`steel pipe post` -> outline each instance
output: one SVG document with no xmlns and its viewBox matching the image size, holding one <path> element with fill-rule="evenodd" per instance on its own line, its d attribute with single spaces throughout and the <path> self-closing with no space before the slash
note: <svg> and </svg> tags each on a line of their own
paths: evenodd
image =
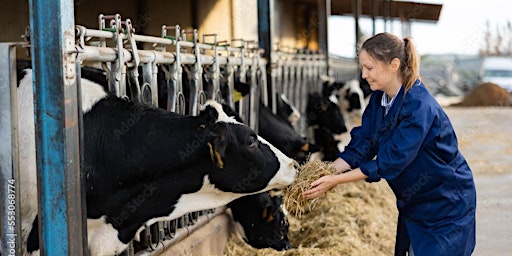
<svg viewBox="0 0 512 256">
<path fill-rule="evenodd" d="M 15 56 L 16 56 L 16 45 L 12 43 L 0 43 L 0 140 L 2 142 L 0 145 L 0 191 L 2 196 L 0 200 L 0 219 L 1 226 L 0 255 L 21 255 L 21 245 L 20 241 L 21 233 L 21 229 L 19 184 L 18 137 L 17 100 Z"/>
<path fill-rule="evenodd" d="M 87 255 L 85 220 L 82 209 L 82 185 L 83 178 L 80 172 L 79 121 L 80 107 L 76 83 L 75 50 L 74 6 L 72 0 L 57 0 L 53 1 L 35 0 L 29 0 L 30 16 L 30 32 L 33 75 L 35 81 L 34 94 L 35 121 L 39 204 L 39 228 L 41 255 Z"/>
</svg>

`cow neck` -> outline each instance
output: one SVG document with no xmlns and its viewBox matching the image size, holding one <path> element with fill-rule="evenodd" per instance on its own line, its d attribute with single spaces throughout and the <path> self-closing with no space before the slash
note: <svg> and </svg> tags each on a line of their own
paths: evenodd
<svg viewBox="0 0 512 256">
<path fill-rule="evenodd" d="M 112 108 L 116 104 L 124 103 L 103 101 L 104 106 L 100 106 L 101 102 L 85 116 L 86 121 L 88 117 L 93 118 L 94 112 L 102 111 L 106 108 L 111 110 L 111 115 L 101 114 L 85 123 L 85 137 L 93 143 L 85 143 L 86 147 L 90 144 L 92 148 L 86 149 L 86 162 L 90 161 L 89 167 L 98 172 L 107 173 L 112 179 L 106 185 L 121 187 L 128 186 L 146 180 L 158 179 L 175 173 L 179 177 L 185 169 L 190 169 L 194 166 L 199 166 L 201 161 L 196 161 L 201 157 L 209 157 L 207 143 L 208 139 L 204 130 L 201 118 L 174 114 L 146 107 L 136 106 L 131 106 Z M 93 166 L 99 159 L 103 160 L 101 166 Z"/>
</svg>

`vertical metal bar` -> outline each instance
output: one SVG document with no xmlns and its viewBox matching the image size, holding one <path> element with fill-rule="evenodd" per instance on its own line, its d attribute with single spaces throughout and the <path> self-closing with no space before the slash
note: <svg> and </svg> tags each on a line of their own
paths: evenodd
<svg viewBox="0 0 512 256">
<path fill-rule="evenodd" d="M 328 63 L 329 54 L 328 43 L 328 21 L 331 14 L 331 1 L 329 0 L 318 0 L 318 16 L 319 26 L 318 30 L 319 36 L 319 42 L 320 52 L 321 54 L 325 54 L 326 58 L 326 63 Z"/>
<path fill-rule="evenodd" d="M 268 59 L 270 57 L 272 50 L 272 30 L 273 0 L 257 0 L 258 8 L 258 43 L 260 48 L 264 50 L 263 57 Z M 271 64 L 267 61 L 267 65 Z"/>
<path fill-rule="evenodd" d="M 202 77 L 203 69 L 201 62 L 200 51 L 198 44 L 198 32 L 196 28 L 193 31 L 194 53 L 196 62 L 190 66 L 191 76 L 190 93 L 189 102 L 189 114 L 194 116 L 199 114 L 199 106 L 204 104 L 205 99 L 203 89 Z"/>
<path fill-rule="evenodd" d="M 232 109 L 235 109 L 234 90 L 234 69 L 233 65 L 234 57 L 233 57 L 228 54 L 230 54 L 228 51 L 227 56 L 227 62 L 225 70 L 223 74 L 226 80 L 226 83 L 228 87 L 228 91 L 226 99 L 227 102 Z"/>
<path fill-rule="evenodd" d="M 375 35 L 376 33 L 376 25 L 377 7 L 377 0 L 371 0 L 370 7 L 370 13 L 372 21 L 372 35 Z"/>
<path fill-rule="evenodd" d="M 21 255 L 21 248 L 20 244 L 21 230 L 20 208 L 18 151 L 17 112 L 16 76 L 15 67 L 15 63 L 16 49 L 14 44 L 8 43 L 0 43 L 0 140 L 2 143 L 0 145 L 0 191 L 2 196 L 0 200 L 0 219 L 1 227 L 0 255 Z"/>
<path fill-rule="evenodd" d="M 389 0 L 383 0 L 383 9 L 384 31 L 387 32 L 388 30 L 389 11 Z"/>
<path fill-rule="evenodd" d="M 276 95 L 275 86 L 273 85 L 274 79 L 271 78 L 277 76 L 275 68 L 275 57 L 273 54 L 273 47 L 272 43 L 273 35 L 273 20 L 274 0 L 257 0 L 258 8 L 258 45 L 260 49 L 263 49 L 262 58 L 265 58 L 267 60 L 265 68 L 266 72 L 267 89 L 268 95 L 271 95 L 272 99 L 268 102 L 272 110 L 276 109 L 276 100 L 272 98 Z"/>
<path fill-rule="evenodd" d="M 359 43 L 360 43 L 360 38 L 361 34 L 360 30 L 359 19 L 361 15 L 362 7 L 361 0 L 353 0 L 353 9 L 355 20 L 355 52 L 357 52 Z"/>
<path fill-rule="evenodd" d="M 82 182 L 83 178 L 80 174 L 79 119 L 78 115 L 80 110 L 76 78 L 75 56 L 73 52 L 75 47 L 74 8 L 72 0 L 57 0 L 53 1 L 37 0 L 30 0 L 30 15 L 32 63 L 35 81 L 34 95 L 35 120 L 39 205 L 39 231 L 41 255 L 87 255 L 87 246 L 85 246 L 86 231 L 83 225 L 85 216 L 82 211 Z"/>
<path fill-rule="evenodd" d="M 258 63 L 257 58 L 259 58 L 258 54 L 255 50 L 252 57 L 252 62 L 250 68 L 250 72 L 249 74 L 251 79 L 250 84 L 249 107 L 248 105 L 249 111 L 249 126 L 258 134 L 258 116 L 259 112 L 258 112 L 260 100 L 260 88 L 257 87 L 262 86 L 258 83 L 257 76 Z"/>
</svg>

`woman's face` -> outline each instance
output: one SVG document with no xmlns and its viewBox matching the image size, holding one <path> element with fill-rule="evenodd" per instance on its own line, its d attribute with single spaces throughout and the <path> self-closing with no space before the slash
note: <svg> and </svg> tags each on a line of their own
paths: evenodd
<svg viewBox="0 0 512 256">
<path fill-rule="evenodd" d="M 393 60 L 391 63 L 387 63 L 380 61 L 376 60 L 369 55 L 366 50 L 362 50 L 359 54 L 359 61 L 362 71 L 362 78 L 367 80 L 372 91 L 379 90 L 386 91 L 387 88 L 394 85 L 394 81 L 396 81 L 397 77 L 397 71 L 398 69 Z M 399 63 L 398 59 L 394 59 Z"/>
</svg>

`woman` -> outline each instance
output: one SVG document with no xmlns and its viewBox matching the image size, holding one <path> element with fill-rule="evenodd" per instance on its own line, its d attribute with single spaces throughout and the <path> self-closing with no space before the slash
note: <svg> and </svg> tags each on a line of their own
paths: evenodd
<svg viewBox="0 0 512 256">
<path fill-rule="evenodd" d="M 448 117 L 419 79 L 419 57 L 410 38 L 401 39 L 389 33 L 380 33 L 364 42 L 359 53 L 359 60 L 362 71 L 362 77 L 368 81 L 373 92 L 363 115 L 361 126 L 352 129 L 350 143 L 332 164 L 340 174 L 324 176 L 311 183 L 311 188 L 303 193 L 308 200 L 317 197 L 336 185 L 364 179 L 370 183 L 385 179 L 395 194 L 399 211 L 395 249 L 395 255 L 429 255 L 470 255 L 475 247 L 475 223 L 476 193 L 471 170 L 458 148 L 457 139 Z"/>
</svg>

